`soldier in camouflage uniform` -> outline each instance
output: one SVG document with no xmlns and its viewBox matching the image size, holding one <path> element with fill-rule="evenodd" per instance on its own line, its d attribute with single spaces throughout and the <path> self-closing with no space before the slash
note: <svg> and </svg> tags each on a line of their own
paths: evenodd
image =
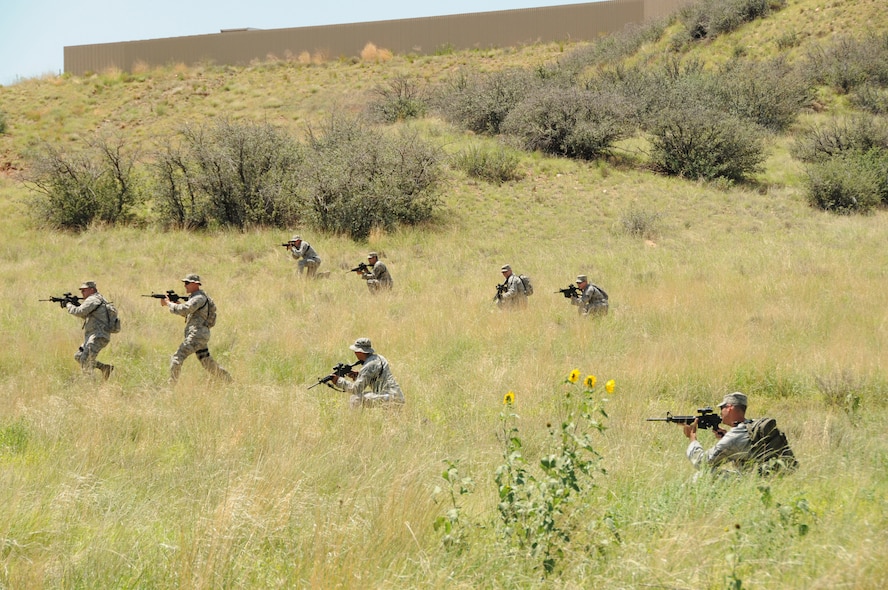
<svg viewBox="0 0 888 590">
<path fill-rule="evenodd" d="M 686 455 L 697 470 L 705 468 L 714 469 L 724 464 L 729 464 L 734 468 L 729 471 L 737 474 L 744 471 L 749 458 L 751 444 L 747 427 L 746 412 L 748 403 L 746 395 L 740 392 L 735 392 L 725 396 L 723 400 L 718 406 L 721 413 L 722 423 L 732 427 L 727 431 L 720 429 L 714 431 L 716 437 L 719 441 L 707 452 L 697 440 L 697 421 L 691 424 L 683 426 L 685 436 L 691 441 L 686 451 Z"/>
<path fill-rule="evenodd" d="M 342 391 L 351 393 L 350 404 L 352 408 L 356 408 L 385 405 L 399 407 L 406 402 L 400 387 L 392 374 L 388 361 L 380 355 L 376 354 L 369 338 L 359 338 L 349 347 L 363 364 L 359 372 L 350 373 L 351 380 L 332 375 L 334 386 Z"/>
<path fill-rule="evenodd" d="M 110 314 L 107 309 L 107 302 L 97 290 L 95 281 L 86 281 L 79 287 L 83 301 L 78 306 L 68 302 L 64 306 L 70 314 L 83 319 L 84 341 L 74 356 L 80 365 L 84 374 L 91 376 L 96 368 L 100 370 L 104 379 L 107 380 L 114 368 L 114 366 L 97 361 L 97 354 L 110 343 Z"/>
<path fill-rule="evenodd" d="M 184 339 L 176 352 L 171 358 L 170 373 L 170 384 L 175 385 L 178 380 L 184 360 L 192 354 L 196 354 L 205 370 L 215 377 L 228 382 L 232 380 L 230 374 L 211 357 L 208 348 L 208 344 L 210 337 L 210 329 L 215 322 L 215 304 L 201 288 L 201 278 L 195 274 L 188 274 L 183 280 L 188 299 L 182 303 L 172 303 L 168 297 L 161 300 L 161 305 L 167 307 L 171 313 L 185 317 L 186 321 Z"/>
<path fill-rule="evenodd" d="M 361 271 L 356 271 L 361 274 L 361 278 L 367 281 L 367 286 L 371 293 L 375 293 L 382 289 L 390 290 L 393 286 L 393 280 L 385 264 L 379 260 L 377 252 L 370 252 L 368 255 L 368 265 L 371 270 Z"/>
<path fill-rule="evenodd" d="M 318 267 L 321 263 L 321 259 L 309 243 L 304 241 L 299 235 L 294 235 L 288 243 L 290 244 L 289 250 L 294 259 L 298 259 L 298 268 L 300 275 L 304 270 L 307 277 L 312 278 L 316 276 Z"/>
<path fill-rule="evenodd" d="M 586 275 L 578 275 L 575 282 L 581 293 L 580 295 L 571 297 L 571 301 L 572 305 L 578 306 L 578 312 L 584 316 L 593 315 L 597 316 L 606 315 L 608 311 L 608 296 L 602 289 L 593 284 L 589 283 Z"/>
<path fill-rule="evenodd" d="M 521 278 L 513 273 L 510 265 L 506 264 L 501 267 L 501 272 L 504 278 L 504 282 L 502 285 L 504 288 L 502 293 L 498 293 L 495 299 L 498 306 L 502 309 L 510 309 L 523 308 L 527 306 L 527 295 Z"/>
</svg>

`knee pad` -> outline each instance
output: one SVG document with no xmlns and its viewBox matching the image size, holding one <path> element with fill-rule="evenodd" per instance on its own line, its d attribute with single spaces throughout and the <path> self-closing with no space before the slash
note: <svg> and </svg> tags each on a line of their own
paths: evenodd
<svg viewBox="0 0 888 590">
<path fill-rule="evenodd" d="M 196 351 L 196 355 L 199 360 L 202 360 L 210 357 L 210 353 L 207 347 Z"/>
</svg>

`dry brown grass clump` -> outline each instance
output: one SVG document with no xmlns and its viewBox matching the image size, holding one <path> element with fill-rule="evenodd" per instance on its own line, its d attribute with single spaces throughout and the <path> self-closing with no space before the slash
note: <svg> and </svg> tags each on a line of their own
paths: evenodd
<svg viewBox="0 0 888 590">
<path fill-rule="evenodd" d="M 370 61 L 378 63 L 383 63 L 392 59 L 393 54 L 390 50 L 382 48 L 377 48 L 377 46 L 371 42 L 368 42 L 362 50 L 360 56 L 363 61 Z"/>
</svg>

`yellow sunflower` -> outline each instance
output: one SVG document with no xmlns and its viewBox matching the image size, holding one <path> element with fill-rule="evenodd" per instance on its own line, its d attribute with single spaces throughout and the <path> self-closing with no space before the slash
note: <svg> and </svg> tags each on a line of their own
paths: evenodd
<svg viewBox="0 0 888 590">
<path fill-rule="evenodd" d="M 576 383 L 579 379 L 580 375 L 580 371 L 578 369 L 574 369 L 570 374 L 568 378 L 569 382 L 574 383 Z"/>
<path fill-rule="evenodd" d="M 503 399 L 503 404 L 506 405 L 513 405 L 515 400 L 515 395 L 513 391 L 509 391 L 505 395 Z"/>
<path fill-rule="evenodd" d="M 612 378 L 611 380 L 607 381 L 605 385 L 605 388 L 608 394 L 612 394 L 614 390 L 615 386 L 615 382 Z"/>
<path fill-rule="evenodd" d="M 587 376 L 584 381 L 584 384 L 587 389 L 592 389 L 596 386 L 597 380 L 596 376 L 592 375 L 587 375 Z"/>
</svg>

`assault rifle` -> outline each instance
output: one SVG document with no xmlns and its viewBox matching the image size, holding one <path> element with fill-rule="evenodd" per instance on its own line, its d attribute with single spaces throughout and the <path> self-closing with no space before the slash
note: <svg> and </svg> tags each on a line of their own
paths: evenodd
<svg viewBox="0 0 888 590">
<path fill-rule="evenodd" d="M 330 383 L 333 379 L 334 375 L 341 378 L 346 376 L 353 371 L 355 367 L 363 363 L 363 360 L 359 360 L 351 364 L 341 363 L 337 363 L 332 369 L 331 373 L 325 377 L 319 378 L 317 382 L 308 388 L 309 390 L 321 384 L 326 384 L 330 387 L 334 387 Z"/>
<path fill-rule="evenodd" d="M 505 280 L 504 283 L 496 285 L 496 290 L 497 292 L 493 299 L 497 301 L 502 300 L 502 296 L 508 289 L 508 284 Z"/>
<path fill-rule="evenodd" d="M 72 293 L 68 292 L 62 295 L 61 297 L 51 296 L 47 299 L 41 299 L 38 301 L 47 301 L 57 303 L 59 303 L 61 308 L 66 308 L 68 302 L 79 307 L 81 298 L 77 296 L 74 296 Z"/>
<path fill-rule="evenodd" d="M 676 416 L 667 411 L 665 418 L 648 418 L 647 421 L 662 421 L 676 423 L 685 425 L 691 424 L 698 419 L 698 428 L 711 429 L 714 431 L 719 431 L 719 426 L 721 422 L 721 416 L 714 413 L 711 407 L 698 408 L 698 415 Z"/>
<path fill-rule="evenodd" d="M 361 261 L 357 267 L 353 268 L 349 271 L 347 272 L 358 272 L 362 273 L 367 272 L 372 269 L 365 263 Z"/>
<path fill-rule="evenodd" d="M 168 298 L 171 302 L 176 303 L 180 300 L 187 301 L 190 296 L 186 294 L 187 295 L 180 295 L 176 294 L 173 290 L 169 290 L 164 293 L 153 293 L 153 292 L 149 295 L 140 295 L 143 297 L 149 297 L 159 299 L 164 299 Z"/>
<path fill-rule="evenodd" d="M 567 287 L 556 291 L 556 293 L 560 293 L 564 295 L 564 297 L 569 299 L 573 297 L 580 297 L 582 294 L 582 292 L 576 285 L 572 284 Z"/>
<path fill-rule="evenodd" d="M 293 242 L 289 242 L 285 243 L 279 244 L 283 247 L 289 248 L 290 247 L 295 243 Z"/>
</svg>

